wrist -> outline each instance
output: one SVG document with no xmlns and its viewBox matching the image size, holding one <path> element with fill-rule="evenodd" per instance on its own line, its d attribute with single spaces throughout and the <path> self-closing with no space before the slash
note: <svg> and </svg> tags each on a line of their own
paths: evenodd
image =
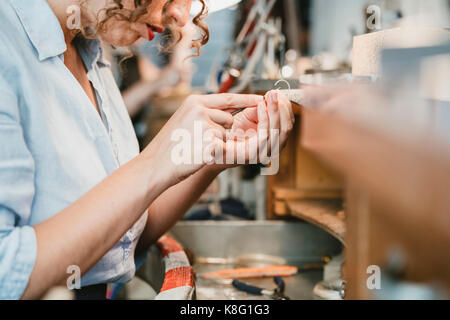
<svg viewBox="0 0 450 320">
<path fill-rule="evenodd" d="M 206 165 L 204 168 L 205 171 L 212 175 L 218 176 L 216 175 L 218 175 L 224 171 L 232 167 L 230 165 L 222 164 L 212 164 L 210 165 Z"/>
<path fill-rule="evenodd" d="M 138 165 L 140 172 L 144 177 L 145 181 L 147 181 L 146 189 L 148 193 L 156 192 L 159 194 L 163 192 L 169 188 L 174 184 L 171 178 L 170 174 L 152 154 L 149 154 L 144 151 L 137 157 Z"/>
</svg>

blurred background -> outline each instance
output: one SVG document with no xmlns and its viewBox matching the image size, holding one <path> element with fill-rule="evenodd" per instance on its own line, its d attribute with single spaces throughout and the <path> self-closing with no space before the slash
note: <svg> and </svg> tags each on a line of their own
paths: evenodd
<svg viewBox="0 0 450 320">
<path fill-rule="evenodd" d="M 230 92 L 263 94 L 272 89 L 316 89 L 313 98 L 299 101 L 295 106 L 297 122 L 288 144 L 279 159 L 280 167 L 277 175 L 263 176 L 259 164 L 224 171 L 171 233 L 186 250 L 197 273 L 234 267 L 244 260 L 250 266 L 296 265 L 300 270 L 297 275 L 286 279 L 286 293 L 293 299 L 440 299 L 449 297 L 450 279 L 450 259 L 446 253 L 450 244 L 450 79 L 450 0 L 444 0 L 278 0 L 245 0 L 233 7 L 210 14 L 206 20 L 212 39 L 202 48 L 200 56 L 186 59 L 193 54 L 189 43 L 198 33 L 192 25 L 186 26 L 183 40 L 170 52 L 163 52 L 154 44 L 141 44 L 129 49 L 109 48 L 110 58 L 142 148 L 150 142 L 188 95 Z M 198 299 L 257 298 L 199 279 L 195 285 Z M 266 279 L 256 279 L 251 283 L 261 286 L 274 286 Z M 132 50 L 133 56 L 120 63 Z M 141 276 L 150 282 L 148 273 Z"/>
</svg>

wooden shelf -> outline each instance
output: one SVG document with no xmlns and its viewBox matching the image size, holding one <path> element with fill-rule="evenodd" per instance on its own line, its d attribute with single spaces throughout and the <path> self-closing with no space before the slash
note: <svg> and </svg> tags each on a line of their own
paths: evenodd
<svg viewBox="0 0 450 320">
<path fill-rule="evenodd" d="M 309 222 L 323 229 L 335 237 L 344 244 L 346 228 L 344 219 L 339 216 L 339 212 L 342 212 L 342 200 L 296 200 L 294 201 L 286 201 L 286 205 L 291 215 Z"/>
</svg>

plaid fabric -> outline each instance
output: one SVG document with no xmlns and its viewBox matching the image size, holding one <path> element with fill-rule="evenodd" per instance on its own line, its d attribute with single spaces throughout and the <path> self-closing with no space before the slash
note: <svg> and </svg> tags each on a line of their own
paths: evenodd
<svg viewBox="0 0 450 320">
<path fill-rule="evenodd" d="M 155 299 L 158 300 L 191 300 L 193 296 L 195 288 L 194 285 L 195 281 L 194 276 L 194 272 L 184 251 L 180 244 L 172 238 L 168 236 L 163 236 L 157 243 L 162 253 L 164 266 L 165 266 L 165 279 L 161 290 Z"/>
</svg>

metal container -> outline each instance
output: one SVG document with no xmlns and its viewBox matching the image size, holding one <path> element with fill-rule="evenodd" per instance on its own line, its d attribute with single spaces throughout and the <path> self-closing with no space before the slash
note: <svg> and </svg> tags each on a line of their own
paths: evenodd
<svg viewBox="0 0 450 320">
<path fill-rule="evenodd" d="M 341 252 L 342 248 L 340 242 L 322 230 L 308 223 L 300 222 L 260 221 L 255 222 L 247 221 L 208 222 L 180 222 L 172 229 L 171 233 L 188 251 L 193 253 L 193 267 L 198 275 L 207 272 L 246 266 L 250 267 L 283 264 L 298 266 L 300 271 L 297 275 L 285 278 L 286 286 L 286 295 L 293 299 L 314 299 L 313 286 L 323 279 L 323 270 L 302 270 L 305 266 L 323 261 L 323 257 L 331 257 Z M 253 296 L 236 290 L 230 285 L 221 284 L 198 277 L 196 283 L 196 296 L 198 300 L 268 299 L 268 297 Z M 248 279 L 247 283 L 272 290 L 274 286 L 272 279 Z"/>
</svg>

